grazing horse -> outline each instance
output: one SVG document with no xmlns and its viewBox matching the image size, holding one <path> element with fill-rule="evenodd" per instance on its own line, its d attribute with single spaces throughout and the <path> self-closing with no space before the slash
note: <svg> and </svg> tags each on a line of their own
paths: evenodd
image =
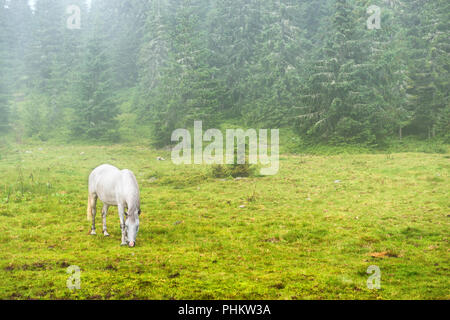
<svg viewBox="0 0 450 320">
<path fill-rule="evenodd" d="M 122 233 L 121 245 L 128 245 L 134 248 L 139 226 L 140 204 L 139 186 L 133 173 L 129 170 L 120 170 L 112 165 L 104 164 L 94 169 L 89 176 L 89 193 L 87 213 L 88 221 L 92 220 L 92 224 L 91 235 L 95 235 L 95 220 L 97 197 L 103 202 L 102 216 L 103 220 L 103 232 L 104 236 L 109 236 L 106 226 L 106 217 L 109 206 L 117 206 L 120 220 L 120 225 Z M 127 207 L 128 213 L 124 212 Z"/>
</svg>

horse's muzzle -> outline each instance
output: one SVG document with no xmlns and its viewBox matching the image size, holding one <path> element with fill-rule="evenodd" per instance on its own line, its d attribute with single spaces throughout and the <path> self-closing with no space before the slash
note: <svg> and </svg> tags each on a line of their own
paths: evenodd
<svg viewBox="0 0 450 320">
<path fill-rule="evenodd" d="M 128 243 L 129 247 L 135 247 L 135 242 L 131 241 Z"/>
</svg>

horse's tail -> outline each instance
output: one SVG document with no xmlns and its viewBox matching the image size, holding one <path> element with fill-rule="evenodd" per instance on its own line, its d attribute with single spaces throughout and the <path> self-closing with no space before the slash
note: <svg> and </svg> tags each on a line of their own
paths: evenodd
<svg viewBox="0 0 450 320">
<path fill-rule="evenodd" d="M 92 220 L 92 214 L 91 199 L 91 195 L 89 195 L 88 199 L 87 214 L 87 220 L 90 221 Z"/>
</svg>

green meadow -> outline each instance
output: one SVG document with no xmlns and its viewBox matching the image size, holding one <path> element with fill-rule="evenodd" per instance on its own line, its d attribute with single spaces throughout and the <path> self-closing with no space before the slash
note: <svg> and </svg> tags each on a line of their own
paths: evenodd
<svg viewBox="0 0 450 320">
<path fill-rule="evenodd" d="M 450 154 L 412 152 L 381 154 L 300 155 L 280 154 L 280 170 L 277 175 L 242 178 L 215 178 L 211 173 L 212 167 L 204 165 L 174 165 L 170 160 L 170 151 L 152 149 L 142 145 L 86 146 L 65 146 L 27 144 L 1 149 L 0 169 L 0 299 L 449 299 Z M 119 221 L 116 207 L 110 208 L 107 220 L 110 237 L 89 235 L 90 225 L 86 218 L 87 179 L 91 170 L 103 162 L 134 171 L 140 186 L 142 211 L 136 248 L 121 247 Z M 80 267 L 80 289 L 67 289 L 67 268 L 73 265 Z M 368 266 L 378 266 L 381 272 L 380 289 L 368 289 Z M 97 202 L 97 231 L 101 231 L 101 202 Z M 157 161 L 158 156 L 164 157 L 166 161 Z"/>
</svg>

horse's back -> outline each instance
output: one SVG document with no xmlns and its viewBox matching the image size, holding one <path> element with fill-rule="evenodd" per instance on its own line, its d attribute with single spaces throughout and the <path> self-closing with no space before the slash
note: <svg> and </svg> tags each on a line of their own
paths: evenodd
<svg viewBox="0 0 450 320">
<path fill-rule="evenodd" d="M 130 197 L 139 199 L 139 190 L 136 178 L 133 173 L 133 172 L 127 169 L 121 170 L 109 164 L 104 164 L 94 169 L 89 176 L 89 193 L 95 193 L 102 201 L 111 205 L 117 205 L 117 203 L 123 203 Z"/>
<path fill-rule="evenodd" d="M 103 164 L 94 169 L 91 173 L 89 177 L 89 193 L 96 193 L 101 199 L 103 194 L 112 196 L 114 192 L 115 186 L 117 183 L 120 176 L 120 170 L 112 165 L 107 164 Z"/>
<path fill-rule="evenodd" d="M 109 164 L 102 164 L 94 169 L 91 173 L 91 175 L 96 174 L 101 174 L 107 172 L 119 172 L 120 170 L 114 166 L 113 166 Z"/>
</svg>

